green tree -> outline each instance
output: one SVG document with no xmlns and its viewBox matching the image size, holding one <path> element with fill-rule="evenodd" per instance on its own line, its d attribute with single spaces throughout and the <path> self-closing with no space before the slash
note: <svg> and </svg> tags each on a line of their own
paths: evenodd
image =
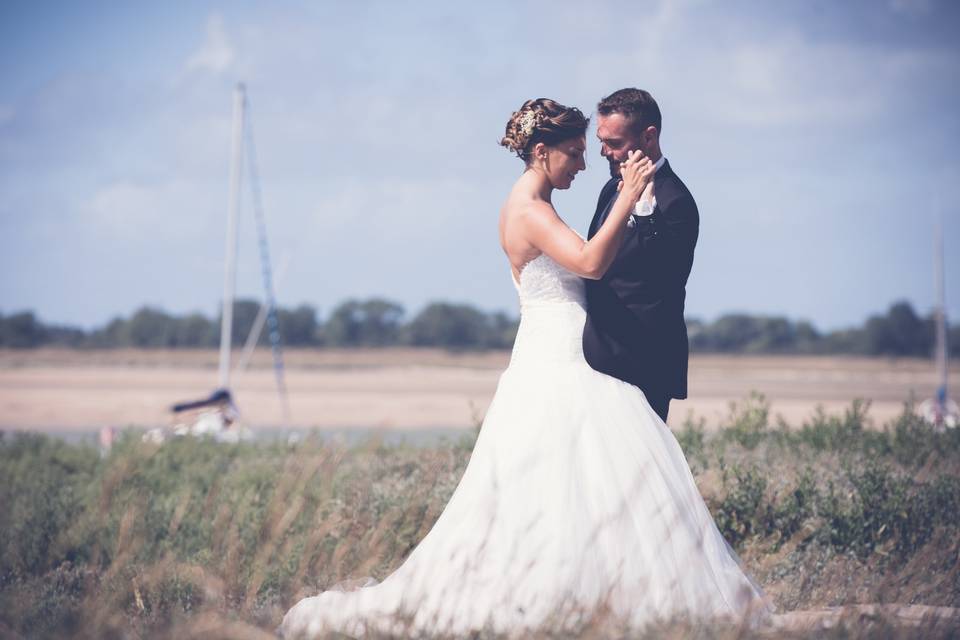
<svg viewBox="0 0 960 640">
<path fill-rule="evenodd" d="M 175 346 L 176 327 L 175 319 L 163 311 L 149 307 L 143 307 L 135 312 L 133 316 L 126 323 L 121 335 L 124 335 L 126 344 L 130 346 L 141 347 L 170 347 Z"/>
<path fill-rule="evenodd" d="M 932 354 L 934 340 L 932 319 L 920 319 L 908 302 L 902 301 L 892 305 L 885 316 L 874 316 L 868 319 L 865 329 L 868 352 L 873 355 L 887 355 L 928 357 Z"/>
<path fill-rule="evenodd" d="M 404 312 L 403 307 L 397 303 L 384 299 L 375 298 L 364 301 L 350 300 L 343 303 L 333 311 L 324 328 L 325 342 L 334 346 L 383 346 L 397 344 L 399 340 L 401 323 Z"/>
<path fill-rule="evenodd" d="M 436 302 L 428 305 L 413 319 L 407 328 L 409 342 L 416 346 L 435 346 L 453 348 L 475 348 L 488 346 L 489 336 L 487 319 L 482 312 L 468 305 Z"/>
<path fill-rule="evenodd" d="M 240 346 L 244 345 L 253 326 L 260 309 L 261 303 L 252 299 L 238 299 L 234 301 L 232 321 L 231 342 L 232 346 Z M 220 338 L 220 329 L 222 325 L 222 315 L 217 318 L 215 344 L 219 344 Z M 262 344 L 265 339 L 263 331 L 258 340 L 258 344 Z"/>
<path fill-rule="evenodd" d="M 318 325 L 315 308 L 308 305 L 302 305 L 293 310 L 278 309 L 278 320 L 284 344 L 294 346 L 311 346 L 317 344 Z"/>
<path fill-rule="evenodd" d="M 795 351 L 802 353 L 815 353 L 819 348 L 822 341 L 822 337 L 813 325 L 808 321 L 799 321 L 795 326 L 794 333 Z"/>
<path fill-rule="evenodd" d="M 175 347 L 212 347 L 217 345 L 218 327 L 207 317 L 199 313 L 191 313 L 184 317 L 176 318 L 174 326 L 174 337 L 173 342 Z"/>
<path fill-rule="evenodd" d="M 728 314 L 722 316 L 698 334 L 697 345 L 703 347 L 707 351 L 733 352 L 743 351 L 750 342 L 759 339 L 761 332 L 757 318 L 744 314 Z"/>
<path fill-rule="evenodd" d="M 0 346 L 12 348 L 31 348 L 39 346 L 43 343 L 46 337 L 45 327 L 38 321 L 33 312 L 25 311 L 4 317 L 0 314 Z"/>
<path fill-rule="evenodd" d="M 497 312 L 489 317 L 489 321 L 490 327 L 489 331 L 490 335 L 486 346 L 493 348 L 507 349 L 512 348 L 517 334 L 519 323 L 518 319 L 510 316 L 502 312 Z"/>
<path fill-rule="evenodd" d="M 114 347 L 129 346 L 126 341 L 126 320 L 120 317 L 115 317 L 107 323 L 107 325 L 92 332 L 89 337 L 89 342 L 92 347 L 109 348 Z"/>
</svg>

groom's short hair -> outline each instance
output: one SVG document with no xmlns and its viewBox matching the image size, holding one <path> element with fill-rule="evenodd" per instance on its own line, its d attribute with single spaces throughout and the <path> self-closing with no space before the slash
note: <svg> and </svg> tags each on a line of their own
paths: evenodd
<svg viewBox="0 0 960 640">
<path fill-rule="evenodd" d="M 604 98 L 598 103 L 597 112 L 604 116 L 614 113 L 620 113 L 628 119 L 630 128 L 637 133 L 641 132 L 650 126 L 654 126 L 659 133 L 661 129 L 662 117 L 658 104 L 649 92 L 635 88 L 625 88 L 617 91 Z"/>
</svg>

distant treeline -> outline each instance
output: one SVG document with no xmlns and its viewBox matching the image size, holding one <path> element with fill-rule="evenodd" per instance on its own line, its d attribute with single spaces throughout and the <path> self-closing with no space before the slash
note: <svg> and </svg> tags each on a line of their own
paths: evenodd
<svg viewBox="0 0 960 640">
<path fill-rule="evenodd" d="M 325 321 L 321 321 L 315 308 L 306 304 L 292 309 L 278 308 L 277 317 L 283 345 L 299 347 L 352 347 L 413 346 L 476 349 L 504 349 L 512 347 L 518 321 L 504 313 L 486 313 L 466 304 L 431 303 L 407 322 L 403 305 L 379 297 L 366 300 L 349 300 L 336 307 Z M 76 328 L 44 325 L 31 311 L 0 316 L 0 347 L 29 348 L 38 346 L 176 348 L 215 347 L 219 345 L 220 319 L 207 317 L 199 313 L 177 316 L 152 307 L 143 307 L 128 318 L 117 317 L 103 327 L 87 331 Z M 234 303 L 232 343 L 236 346 L 242 345 L 253 327 L 260 308 L 259 301 L 239 300 Z M 261 345 L 268 342 L 265 328 L 260 337 Z"/>
<path fill-rule="evenodd" d="M 396 302 L 376 298 L 345 301 L 321 321 L 315 308 L 308 305 L 278 310 L 278 322 L 283 344 L 296 347 L 377 347 L 394 346 L 439 347 L 454 349 L 510 349 L 516 334 L 518 320 L 501 312 L 487 313 L 465 304 L 431 303 L 407 321 L 404 308 Z M 884 314 L 870 317 L 862 327 L 822 333 L 808 322 L 790 320 L 783 317 L 727 314 L 710 323 L 688 317 L 687 322 L 692 351 L 706 353 L 844 354 L 929 357 L 935 344 L 933 316 L 920 317 L 907 302 L 897 302 Z M 17 348 L 60 346 L 83 348 L 192 348 L 215 347 L 219 344 L 219 320 L 196 313 L 179 316 L 146 306 L 127 318 L 118 317 L 103 327 L 87 331 L 78 328 L 46 325 L 29 311 L 0 316 L 0 347 Z M 240 300 L 235 303 L 233 343 L 241 346 L 253 327 L 260 305 L 254 300 Z M 948 339 L 952 356 L 960 356 L 960 329 L 953 328 Z M 266 335 L 261 335 L 260 343 L 267 341 Z"/>
</svg>

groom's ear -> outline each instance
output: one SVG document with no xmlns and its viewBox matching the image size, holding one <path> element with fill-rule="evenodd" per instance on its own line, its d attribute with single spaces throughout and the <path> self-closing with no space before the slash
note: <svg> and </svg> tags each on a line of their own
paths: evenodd
<svg viewBox="0 0 960 640">
<path fill-rule="evenodd" d="M 643 139 L 645 143 L 657 142 L 659 137 L 659 132 L 654 125 L 650 125 L 644 130 L 643 135 Z"/>
</svg>

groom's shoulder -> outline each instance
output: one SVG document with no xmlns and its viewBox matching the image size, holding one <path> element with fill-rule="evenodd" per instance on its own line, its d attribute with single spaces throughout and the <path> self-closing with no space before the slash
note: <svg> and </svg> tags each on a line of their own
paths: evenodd
<svg viewBox="0 0 960 640">
<path fill-rule="evenodd" d="M 666 207 L 675 201 L 686 202 L 696 207 L 696 205 L 692 194 L 686 185 L 667 162 L 665 175 L 663 180 L 658 180 L 656 195 L 661 207 Z"/>
</svg>

